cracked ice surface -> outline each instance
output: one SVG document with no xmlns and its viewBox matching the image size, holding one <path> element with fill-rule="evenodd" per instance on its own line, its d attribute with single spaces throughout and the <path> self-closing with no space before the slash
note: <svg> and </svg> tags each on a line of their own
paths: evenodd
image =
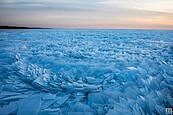
<svg viewBox="0 0 173 115">
<path fill-rule="evenodd" d="M 33 115 L 61 114 L 68 115 L 79 115 L 83 114 L 88 115 L 113 115 L 132 114 L 136 115 L 143 114 L 165 114 L 165 108 L 173 107 L 173 31 L 156 31 L 134 30 L 87 30 L 43 29 L 41 30 L 0 30 L 0 114 L 16 114 L 23 115 L 29 113 Z"/>
</svg>

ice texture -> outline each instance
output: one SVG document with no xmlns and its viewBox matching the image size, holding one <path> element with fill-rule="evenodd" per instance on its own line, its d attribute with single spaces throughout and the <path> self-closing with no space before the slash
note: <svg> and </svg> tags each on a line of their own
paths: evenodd
<svg viewBox="0 0 173 115">
<path fill-rule="evenodd" d="M 173 31 L 145 30 L 102 30 L 48 29 L 24 30 L 20 29 L 18 30 L 0 30 L 0 114 L 12 114 L 25 115 L 29 114 L 36 115 L 88 115 L 132 115 L 165 114 L 165 108 L 173 108 Z"/>
</svg>

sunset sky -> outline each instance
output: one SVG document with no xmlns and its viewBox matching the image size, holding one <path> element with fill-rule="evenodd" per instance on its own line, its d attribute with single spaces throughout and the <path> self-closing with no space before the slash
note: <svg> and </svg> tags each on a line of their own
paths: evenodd
<svg viewBox="0 0 173 115">
<path fill-rule="evenodd" d="M 43 27 L 64 28 L 94 28 L 127 29 L 173 29 L 173 0 L 0 0 L 0 25 L 26 26 L 33 27 Z"/>
</svg>

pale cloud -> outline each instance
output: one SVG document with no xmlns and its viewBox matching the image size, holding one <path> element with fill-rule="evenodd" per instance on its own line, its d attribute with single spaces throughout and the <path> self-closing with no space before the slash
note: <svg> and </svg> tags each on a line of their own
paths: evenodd
<svg viewBox="0 0 173 115">
<path fill-rule="evenodd" d="M 167 27 L 173 29 L 173 12 L 172 8 L 173 0 L 151 0 L 145 0 L 141 1 L 137 0 L 84 0 L 86 1 L 78 0 L 21 0 L 0 0 L 0 24 L 25 25 L 29 26 L 50 27 L 68 27 L 72 28 L 77 27 L 88 28 L 86 27 L 93 28 L 150 28 L 162 29 Z"/>
<path fill-rule="evenodd" d="M 172 8 L 173 10 L 172 3 L 173 5 L 173 0 L 151 0 L 153 1 L 149 0 L 140 0 L 142 1 L 136 0 L 103 0 L 105 1 L 100 1 L 96 3 L 99 4 L 106 5 L 110 7 L 114 7 L 119 6 L 123 8 L 129 8 L 136 9 L 147 10 L 156 11 L 165 12 L 169 12 L 173 13 L 173 12 Z"/>
</svg>

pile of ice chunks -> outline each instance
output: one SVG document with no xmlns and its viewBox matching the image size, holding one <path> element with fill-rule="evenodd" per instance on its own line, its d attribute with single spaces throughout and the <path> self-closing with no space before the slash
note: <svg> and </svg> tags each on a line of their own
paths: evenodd
<svg viewBox="0 0 173 115">
<path fill-rule="evenodd" d="M 48 29 L 44 30 L 1 30 L 0 33 L 0 114 L 16 114 L 23 115 L 29 113 L 33 115 L 45 115 L 49 114 L 52 115 L 56 114 L 73 115 L 81 114 L 92 115 L 115 115 L 132 114 L 136 115 L 157 114 L 165 114 L 165 108 L 173 108 L 173 31 L 159 31 L 125 30 L 67 30 Z"/>
</svg>

